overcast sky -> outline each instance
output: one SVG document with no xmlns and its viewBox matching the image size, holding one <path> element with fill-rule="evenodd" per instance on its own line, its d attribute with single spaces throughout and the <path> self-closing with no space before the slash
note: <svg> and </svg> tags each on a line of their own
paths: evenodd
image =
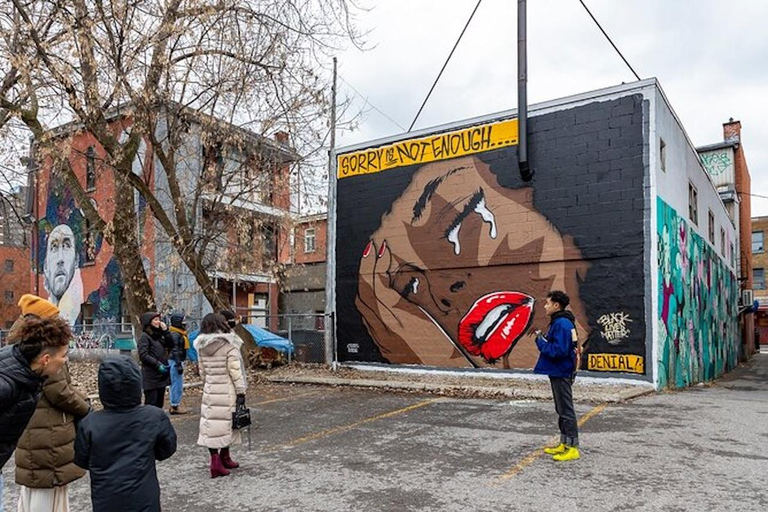
<svg viewBox="0 0 768 512">
<path fill-rule="evenodd" d="M 768 196 L 768 42 L 768 0 L 584 0 L 589 8 L 642 79 L 656 76 L 694 144 L 699 146 L 722 141 L 722 123 L 732 117 L 742 122 L 742 141 L 752 178 L 752 193 Z M 372 31 L 367 36 L 369 51 L 350 50 L 339 55 L 340 92 L 354 98 L 358 107 L 363 105 L 363 97 L 402 126 L 398 126 L 369 105 L 357 131 L 338 134 L 337 147 L 397 134 L 407 129 L 475 5 L 477 0 L 380 0 L 373 9 L 359 14 L 359 27 Z M 516 0 L 483 0 L 476 14 L 414 129 L 423 128 L 517 107 L 516 90 Z M 634 77 L 577 0 L 532 0 L 528 1 L 529 104 L 633 81 Z M 768 215 L 768 199 L 752 197 L 752 216 Z"/>
</svg>

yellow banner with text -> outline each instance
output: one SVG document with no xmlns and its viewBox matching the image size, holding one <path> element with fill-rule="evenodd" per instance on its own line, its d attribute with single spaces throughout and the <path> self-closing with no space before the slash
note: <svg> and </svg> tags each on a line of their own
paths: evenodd
<svg viewBox="0 0 768 512">
<path fill-rule="evenodd" d="M 644 374 L 644 358 L 640 356 L 628 354 L 588 354 L 587 369 L 596 371 L 619 372 L 637 373 Z"/>
<path fill-rule="evenodd" d="M 338 155 L 337 160 L 337 174 L 339 179 L 366 174 L 370 174 L 410 165 L 426 163 L 463 156 L 515 145 L 518 143 L 518 119 L 511 119 L 423 137 L 401 141 L 379 147 Z"/>
</svg>

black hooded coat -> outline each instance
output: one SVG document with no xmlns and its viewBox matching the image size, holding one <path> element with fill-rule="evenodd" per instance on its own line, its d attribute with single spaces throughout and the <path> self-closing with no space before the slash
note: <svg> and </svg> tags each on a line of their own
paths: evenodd
<svg viewBox="0 0 768 512">
<path fill-rule="evenodd" d="M 44 379 L 34 373 L 16 345 L 11 345 L 0 349 L 0 469 L 8 461 L 16 447 L 18 441 L 29 421 L 34 413 L 41 394 L 41 386 Z"/>
<path fill-rule="evenodd" d="M 168 330 L 157 329 L 151 326 L 152 319 L 160 315 L 156 313 L 144 313 L 141 318 L 141 322 L 143 331 L 137 343 L 137 348 L 142 367 L 143 385 L 144 391 L 166 387 L 170 385 L 170 377 L 167 354 L 172 347 L 173 341 Z M 162 373 L 159 369 L 160 363 L 166 367 L 166 371 Z"/>
<path fill-rule="evenodd" d="M 140 369 L 133 360 L 124 356 L 113 356 L 105 359 L 100 365 L 98 376 L 99 394 L 104 410 L 91 413 L 80 422 L 75 443 L 75 464 L 90 471 L 92 507 L 94 512 L 151 512 L 160 511 L 160 491 L 155 464 L 155 460 L 165 460 L 175 453 L 177 445 L 176 433 L 166 414 L 159 408 L 141 405 L 142 393 Z"/>
</svg>

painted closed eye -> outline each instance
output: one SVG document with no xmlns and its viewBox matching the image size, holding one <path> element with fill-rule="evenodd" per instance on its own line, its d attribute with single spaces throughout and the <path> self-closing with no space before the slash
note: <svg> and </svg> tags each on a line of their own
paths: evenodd
<svg viewBox="0 0 768 512">
<path fill-rule="evenodd" d="M 495 217 L 486 204 L 484 192 L 481 188 L 470 198 L 461 211 L 455 218 L 445 233 L 444 237 L 453 245 L 455 255 L 461 254 L 461 247 L 459 235 L 462 221 L 472 213 L 477 213 L 482 218 L 483 222 L 489 224 L 489 235 L 492 239 L 496 239 L 498 235 L 498 231 Z"/>
</svg>

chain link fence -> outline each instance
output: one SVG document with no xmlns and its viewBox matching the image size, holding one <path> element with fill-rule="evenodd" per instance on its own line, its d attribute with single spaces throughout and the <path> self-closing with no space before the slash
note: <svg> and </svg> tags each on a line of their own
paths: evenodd
<svg viewBox="0 0 768 512">
<path fill-rule="evenodd" d="M 326 325 L 330 327 L 327 315 L 315 313 L 307 313 L 305 314 L 281 314 L 277 315 L 257 314 L 250 314 L 242 317 L 243 324 L 257 326 L 290 341 L 293 347 L 293 351 L 288 358 L 288 362 L 296 361 L 303 363 L 325 363 L 325 335 Z M 264 346 L 269 346 L 269 340 L 264 340 Z"/>
</svg>

